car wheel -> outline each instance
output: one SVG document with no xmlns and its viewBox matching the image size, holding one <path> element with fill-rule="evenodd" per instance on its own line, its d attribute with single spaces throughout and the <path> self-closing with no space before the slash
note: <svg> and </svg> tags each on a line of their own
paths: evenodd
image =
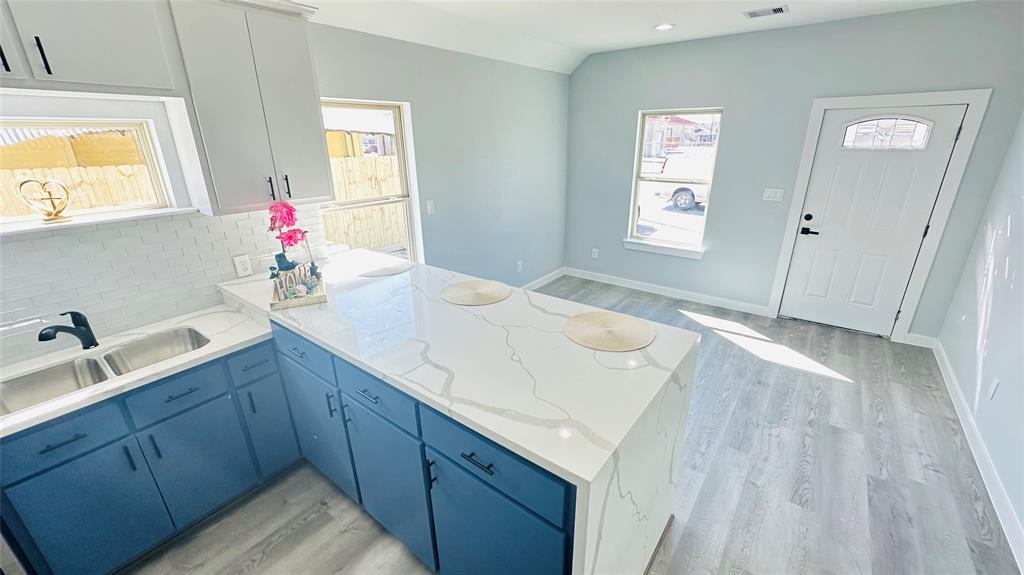
<svg viewBox="0 0 1024 575">
<path fill-rule="evenodd" d="M 694 194 L 689 189 L 682 189 L 675 192 L 672 199 L 674 205 L 677 209 L 684 210 L 689 210 L 694 208 L 696 204 Z"/>
</svg>

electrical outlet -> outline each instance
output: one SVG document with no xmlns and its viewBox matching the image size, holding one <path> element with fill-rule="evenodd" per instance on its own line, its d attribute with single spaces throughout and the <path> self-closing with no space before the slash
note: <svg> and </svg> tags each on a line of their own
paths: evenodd
<svg viewBox="0 0 1024 575">
<path fill-rule="evenodd" d="M 427 214 L 432 216 L 435 212 L 435 205 L 433 200 L 427 200 L 426 202 L 426 206 Z"/>
<path fill-rule="evenodd" d="M 233 259 L 236 274 L 238 278 L 249 276 L 253 274 L 253 271 L 250 260 L 248 255 L 242 254 L 244 255 L 235 256 Z"/>
<path fill-rule="evenodd" d="M 516 271 L 518 272 L 522 272 L 523 270 L 523 261 L 519 259 L 516 263 Z"/>
<path fill-rule="evenodd" d="M 598 259 L 599 257 L 599 251 L 596 247 L 591 250 L 591 255 L 592 259 Z"/>
<path fill-rule="evenodd" d="M 784 190 L 775 188 L 765 188 L 763 194 L 763 200 L 768 201 L 782 201 L 784 196 Z"/>
<path fill-rule="evenodd" d="M 999 378 L 994 376 L 992 384 L 990 388 L 989 395 L 990 400 L 993 400 L 1000 382 Z"/>
</svg>

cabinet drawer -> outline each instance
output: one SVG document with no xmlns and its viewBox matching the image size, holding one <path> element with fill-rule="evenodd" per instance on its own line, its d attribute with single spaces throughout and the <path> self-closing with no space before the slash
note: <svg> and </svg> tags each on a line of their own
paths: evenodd
<svg viewBox="0 0 1024 575">
<path fill-rule="evenodd" d="M 54 466 L 106 443 L 127 435 L 129 431 L 127 424 L 118 406 L 113 403 L 108 403 L 97 408 L 68 418 L 5 442 L 0 449 L 0 476 L 5 485 L 47 468 Z"/>
<path fill-rule="evenodd" d="M 283 355 L 292 359 L 298 364 L 308 369 L 328 382 L 335 383 L 334 374 L 331 362 L 332 354 L 302 337 L 272 322 L 272 329 L 275 346 Z"/>
<path fill-rule="evenodd" d="M 218 396 L 228 391 L 228 383 L 222 364 L 218 362 L 208 366 L 158 382 L 127 398 L 126 403 L 130 414 L 137 427 L 141 428 Z"/>
<path fill-rule="evenodd" d="M 360 369 L 338 358 L 334 358 L 338 384 L 343 391 L 370 409 L 376 412 L 413 435 L 419 435 L 416 413 L 416 402 L 408 396 Z"/>
<path fill-rule="evenodd" d="M 435 411 L 421 405 L 420 410 L 423 440 L 430 446 L 473 474 L 557 526 L 565 527 L 568 485 L 549 473 Z"/>
<path fill-rule="evenodd" d="M 227 359 L 227 366 L 233 382 L 236 388 L 257 380 L 276 371 L 277 367 L 274 357 L 273 346 L 271 342 L 267 342 L 233 356 Z"/>
</svg>

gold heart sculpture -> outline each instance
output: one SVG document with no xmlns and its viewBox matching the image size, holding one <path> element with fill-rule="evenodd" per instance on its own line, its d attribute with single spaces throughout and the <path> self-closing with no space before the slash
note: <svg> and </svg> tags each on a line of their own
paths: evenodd
<svg viewBox="0 0 1024 575">
<path fill-rule="evenodd" d="M 27 179 L 19 183 L 18 190 L 23 201 L 32 209 L 44 215 L 43 223 L 54 223 L 68 220 L 71 218 L 61 215 L 69 205 L 71 192 L 60 180 L 50 179 L 43 181 L 32 179 Z M 34 188 L 26 189 L 26 185 L 35 184 Z"/>
</svg>

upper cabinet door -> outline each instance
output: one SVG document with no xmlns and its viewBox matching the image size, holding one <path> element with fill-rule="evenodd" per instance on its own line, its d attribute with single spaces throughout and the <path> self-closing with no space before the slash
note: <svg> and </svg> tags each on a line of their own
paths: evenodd
<svg viewBox="0 0 1024 575">
<path fill-rule="evenodd" d="M 226 3 L 177 0 L 171 3 L 178 36 L 214 185 L 212 204 L 217 214 L 262 210 L 272 200 L 271 189 L 280 200 L 263 110 L 259 85 L 250 44 L 245 10 L 239 6 Z"/>
<path fill-rule="evenodd" d="M 117 1 L 95 0 L 86 2 L 71 0 L 11 0 L 9 5 L 35 79 L 109 85 L 169 89 L 174 87 L 165 52 L 157 11 L 161 4 L 153 0 Z"/>
<path fill-rule="evenodd" d="M 0 65 L 0 78 L 10 78 L 25 79 L 30 77 L 24 65 L 22 50 L 14 25 L 9 16 L 4 2 L 0 2 Z"/>
<path fill-rule="evenodd" d="M 332 198 L 331 178 L 317 84 L 307 38 L 306 23 L 301 17 L 285 15 L 258 10 L 248 10 L 247 14 L 252 48 L 262 96 L 265 117 L 278 177 L 285 198 L 296 201 L 307 200 L 327 200 Z"/>
</svg>

